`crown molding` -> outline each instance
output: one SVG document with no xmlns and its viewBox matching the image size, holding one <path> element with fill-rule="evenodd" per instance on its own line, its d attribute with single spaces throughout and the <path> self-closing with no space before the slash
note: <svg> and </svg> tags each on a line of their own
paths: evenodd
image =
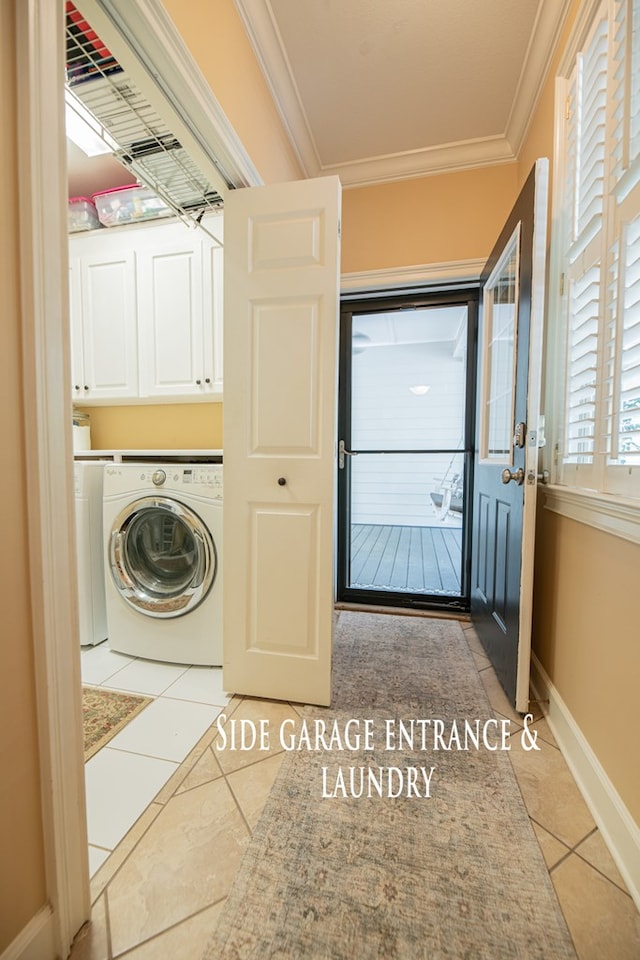
<svg viewBox="0 0 640 960">
<path fill-rule="evenodd" d="M 292 147 L 306 177 L 322 176 L 322 168 L 317 150 L 285 50 L 268 0 L 234 0 L 234 4 L 242 22 Z"/>
<path fill-rule="evenodd" d="M 529 128 L 531 120 L 548 76 L 554 54 L 571 4 L 571 0 L 541 0 L 528 50 L 524 62 L 518 87 L 506 129 L 506 138 L 512 148 L 514 154 L 518 154 Z"/>
<path fill-rule="evenodd" d="M 344 188 L 358 187 L 482 167 L 515 162 L 516 158 L 510 145 L 504 137 L 491 137 L 385 156 L 369 158 L 344 164 L 328 165 L 321 167 L 321 175 L 338 175 Z"/>
<path fill-rule="evenodd" d="M 446 144 L 385 156 L 373 157 L 341 164 L 322 164 L 271 7 L 269 0 L 233 0 L 295 153 L 307 177 L 338 175 L 344 187 L 364 186 L 504 163 L 514 162 L 528 129 L 532 113 L 541 93 L 571 0 L 541 0 L 534 31 L 524 63 L 514 103 L 504 135 Z"/>
</svg>

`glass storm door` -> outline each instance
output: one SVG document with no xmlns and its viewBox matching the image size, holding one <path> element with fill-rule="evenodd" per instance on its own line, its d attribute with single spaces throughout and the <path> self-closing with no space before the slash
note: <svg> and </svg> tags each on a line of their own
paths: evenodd
<svg viewBox="0 0 640 960">
<path fill-rule="evenodd" d="M 473 395 L 473 365 L 468 363 L 476 316 L 475 292 L 461 291 L 416 299 L 344 302 L 341 314 L 341 353 L 338 470 L 339 496 L 338 566 L 338 600 L 389 605 L 468 609 L 467 510 L 472 452 L 472 425 L 467 402 Z"/>
</svg>

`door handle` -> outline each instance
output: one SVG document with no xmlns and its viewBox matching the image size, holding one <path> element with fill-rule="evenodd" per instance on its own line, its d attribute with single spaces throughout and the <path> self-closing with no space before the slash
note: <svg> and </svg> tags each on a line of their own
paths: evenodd
<svg viewBox="0 0 640 960">
<path fill-rule="evenodd" d="M 519 467 L 514 473 L 511 469 L 507 467 L 501 473 L 501 477 L 502 483 L 506 485 L 511 481 L 515 481 L 519 485 L 523 485 L 525 474 L 523 468 Z"/>
<path fill-rule="evenodd" d="M 353 452 L 346 449 L 344 440 L 340 440 L 338 447 L 338 454 L 339 452 L 338 463 L 339 469 L 344 469 L 345 465 L 345 457 L 348 456 L 353 457 L 358 455 L 357 452 Z"/>
</svg>

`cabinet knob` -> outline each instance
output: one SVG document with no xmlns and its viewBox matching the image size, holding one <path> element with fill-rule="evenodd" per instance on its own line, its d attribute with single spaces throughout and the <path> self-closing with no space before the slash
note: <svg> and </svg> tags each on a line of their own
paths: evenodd
<svg viewBox="0 0 640 960">
<path fill-rule="evenodd" d="M 196 382 L 196 385 L 201 385 L 201 381 L 202 380 L 198 379 L 194 382 Z"/>
<path fill-rule="evenodd" d="M 287 485 L 286 484 L 286 478 L 284 477 L 279 477 L 277 481 L 278 485 L 283 486 Z"/>
<path fill-rule="evenodd" d="M 74 390 L 77 391 L 81 390 L 80 389 L 80 386 L 77 384 L 74 385 Z"/>
<path fill-rule="evenodd" d="M 88 391 L 89 390 L 89 386 L 88 385 L 84 385 L 84 391 Z"/>
<path fill-rule="evenodd" d="M 205 382 L 206 384 L 210 384 L 211 381 L 209 377 L 205 378 Z"/>
</svg>

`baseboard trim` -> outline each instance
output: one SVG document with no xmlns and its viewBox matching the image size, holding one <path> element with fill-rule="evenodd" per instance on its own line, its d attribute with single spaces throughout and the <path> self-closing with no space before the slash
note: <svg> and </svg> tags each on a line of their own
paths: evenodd
<svg viewBox="0 0 640 960">
<path fill-rule="evenodd" d="M 0 960 L 54 960 L 57 955 L 54 943 L 54 934 L 53 913 L 50 905 L 45 905 L 30 921 L 0 956 Z"/>
<path fill-rule="evenodd" d="M 537 657 L 532 654 L 531 684 L 536 697 L 540 701 L 548 723 L 562 753 L 636 905 L 640 911 L 640 830 L 558 692 Z"/>
</svg>

